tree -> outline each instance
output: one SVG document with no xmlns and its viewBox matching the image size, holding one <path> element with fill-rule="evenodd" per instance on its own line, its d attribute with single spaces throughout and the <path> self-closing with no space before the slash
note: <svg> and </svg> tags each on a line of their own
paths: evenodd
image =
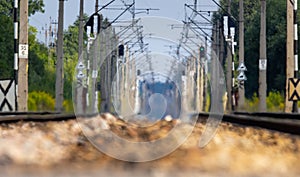
<svg viewBox="0 0 300 177">
<path fill-rule="evenodd" d="M 14 45 L 14 40 L 13 34 L 14 36 L 13 19 L 13 6 L 14 0 L 1 0 L 0 3 L 0 25 L 1 23 L 0 30 L 0 44 L 1 48 L 0 49 L 0 79 L 5 79 L 14 77 L 13 76 L 13 65 L 14 59 L 13 61 Z M 44 5 L 43 0 L 29 0 L 29 15 L 31 15 L 37 12 L 44 12 Z"/>
<path fill-rule="evenodd" d="M 72 85 L 74 77 L 75 72 L 75 68 L 77 64 L 78 60 L 78 45 L 79 25 L 79 17 L 77 17 L 77 20 L 71 25 L 68 28 L 64 33 L 64 63 L 65 61 L 64 68 L 64 95 L 66 99 L 72 99 Z M 82 20 L 87 21 L 88 17 L 85 13 L 83 18 L 84 19 Z M 87 38 L 85 34 L 84 37 L 84 41 L 87 41 Z"/>
<path fill-rule="evenodd" d="M 274 90 L 284 92 L 285 84 L 285 75 L 286 43 L 286 0 L 267 0 L 267 56 L 268 60 L 267 71 L 267 83 L 268 87 L 267 91 L 269 92 Z M 246 97 L 252 97 L 252 95 L 258 91 L 258 70 L 259 48 L 259 44 L 260 8 L 260 4 L 259 0 L 244 0 L 245 12 L 244 16 L 245 24 L 245 63 L 247 67 L 248 71 L 246 72 L 248 80 L 245 83 L 245 89 Z M 231 6 L 232 6 L 231 11 L 232 15 L 238 20 L 238 7 L 239 0 L 233 0 Z M 227 0 L 220 0 L 223 7 L 227 7 Z M 220 8 L 219 13 L 226 14 Z M 236 24 L 236 30 L 238 30 L 238 24 Z M 221 25 L 224 22 L 220 21 Z M 237 34 L 237 41 L 239 36 Z"/>
<path fill-rule="evenodd" d="M 13 55 L 14 51 L 13 48 L 14 44 L 13 29 L 13 20 L 8 16 L 1 14 L 0 15 L 0 47 L 0 79 L 5 79 L 12 78 L 13 76 L 13 65 L 14 59 Z"/>
<path fill-rule="evenodd" d="M 36 38 L 37 30 L 37 29 L 31 26 L 29 28 L 29 34 L 28 39 L 30 45 L 29 46 L 29 72 L 28 76 L 29 80 L 28 79 L 29 85 L 29 92 L 36 91 L 41 91 L 46 92 L 53 96 L 54 96 L 54 90 L 55 76 L 54 67 L 49 66 L 48 59 L 48 49 L 44 44 L 37 42 Z"/>
</svg>

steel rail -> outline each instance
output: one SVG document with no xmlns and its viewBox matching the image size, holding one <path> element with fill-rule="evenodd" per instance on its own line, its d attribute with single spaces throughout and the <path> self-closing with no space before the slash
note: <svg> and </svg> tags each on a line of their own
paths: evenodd
<svg viewBox="0 0 300 177">
<path fill-rule="evenodd" d="M 245 126 L 258 127 L 270 130 L 273 130 L 285 133 L 300 135 L 300 114 L 271 113 L 254 113 L 240 112 L 236 112 L 232 114 L 224 114 L 222 121 L 237 124 Z M 58 112 L 0 112 L 0 123 L 7 123 L 23 121 L 43 122 L 54 121 L 62 121 L 74 119 L 79 116 L 72 113 L 66 114 L 62 114 Z M 198 122 L 204 122 L 209 118 L 207 117 L 213 118 L 217 118 L 221 116 L 219 114 L 207 113 L 194 113 L 190 116 L 197 118 Z M 83 116 L 86 117 L 92 117 L 98 114 L 92 114 L 94 115 Z"/>
<path fill-rule="evenodd" d="M 271 130 L 279 131 L 281 132 L 293 134 L 300 135 L 300 122 L 299 115 L 291 114 L 269 113 L 236 113 L 232 114 L 224 114 L 222 119 L 223 121 L 242 125 L 247 126 L 259 127 Z M 198 116 L 198 121 L 200 122 L 209 117 L 214 118 L 214 115 L 218 115 L 219 114 L 200 113 L 196 113 L 198 114 L 194 114 L 194 116 Z"/>
<path fill-rule="evenodd" d="M 76 119 L 76 115 L 71 113 L 67 114 L 63 114 L 56 112 L 5 112 L 1 112 L 0 115 L 0 123 L 14 122 L 23 121 L 33 121 L 37 122 L 54 121 L 62 121 L 72 119 Z"/>
<path fill-rule="evenodd" d="M 257 117 L 269 117 L 276 118 L 287 119 L 291 119 L 300 120 L 300 114 L 290 113 L 273 112 L 250 112 L 252 113 L 246 112 L 233 112 L 233 114 L 238 115 L 254 116 Z"/>
</svg>

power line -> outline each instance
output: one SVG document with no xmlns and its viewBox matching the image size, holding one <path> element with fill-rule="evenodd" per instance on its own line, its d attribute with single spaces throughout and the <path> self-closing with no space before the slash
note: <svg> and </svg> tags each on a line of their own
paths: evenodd
<svg viewBox="0 0 300 177">
<path fill-rule="evenodd" d="M 185 4 L 185 6 L 189 8 L 194 12 L 199 15 L 208 22 L 211 23 L 213 22 L 207 18 L 196 10 L 190 7 L 190 5 Z"/>
<path fill-rule="evenodd" d="M 212 0 L 220 9 L 224 11 L 226 15 L 227 15 L 231 18 L 236 22 L 238 21 L 232 16 L 230 12 L 223 8 L 219 3 L 214 0 Z"/>
</svg>

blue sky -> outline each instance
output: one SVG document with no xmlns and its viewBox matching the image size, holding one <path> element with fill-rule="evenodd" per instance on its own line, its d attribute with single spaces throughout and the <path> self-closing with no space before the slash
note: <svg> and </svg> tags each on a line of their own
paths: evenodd
<svg viewBox="0 0 300 177">
<path fill-rule="evenodd" d="M 155 11 L 150 11 L 149 15 L 154 16 L 159 16 L 171 18 L 178 20 L 184 20 L 185 13 L 184 12 L 184 4 L 193 4 L 195 0 L 136 0 L 136 8 L 157 8 L 161 10 Z M 29 21 L 30 25 L 34 26 L 39 30 L 38 39 L 43 42 L 44 40 L 44 30 L 46 23 L 48 28 L 50 23 L 50 18 L 57 21 L 58 17 L 58 0 L 44 0 L 45 6 L 45 13 L 37 13 L 31 17 L 30 17 Z M 79 0 L 65 0 L 64 25 L 65 29 L 75 21 L 79 13 Z M 210 0 L 198 0 L 199 10 L 216 10 L 217 6 Z M 92 14 L 95 8 L 95 0 L 85 0 L 85 7 L 84 12 L 87 14 Z M 104 16 L 110 19 L 114 19 L 121 11 L 111 10 L 103 10 L 102 12 Z M 121 0 L 117 0 L 109 7 L 115 7 L 121 4 Z M 120 19 L 127 19 L 131 17 L 129 12 L 126 12 Z M 105 4 L 111 0 L 99 0 L 100 7 Z M 144 13 L 141 13 L 136 16 L 143 16 L 148 15 Z M 133 1 L 130 0 L 124 0 L 129 3 Z"/>
</svg>

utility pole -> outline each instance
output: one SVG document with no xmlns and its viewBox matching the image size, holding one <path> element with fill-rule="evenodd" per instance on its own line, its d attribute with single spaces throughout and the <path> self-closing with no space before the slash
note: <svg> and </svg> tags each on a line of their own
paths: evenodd
<svg viewBox="0 0 300 177">
<path fill-rule="evenodd" d="M 95 5 L 95 12 L 96 14 L 99 8 L 99 0 L 96 0 Z"/>
<path fill-rule="evenodd" d="M 84 64 L 82 63 L 83 61 L 81 56 L 83 49 L 83 14 L 84 4 L 84 0 L 80 0 L 79 20 L 79 28 L 78 43 L 79 47 L 78 48 L 78 63 Z M 86 94 L 83 93 L 84 88 L 83 84 L 83 80 L 80 80 L 78 81 L 82 83 L 78 83 L 80 84 L 76 87 L 76 108 L 77 114 L 83 114 L 85 109 L 86 104 L 82 101 L 86 99 L 82 96 Z"/>
<path fill-rule="evenodd" d="M 56 92 L 56 97 L 55 107 L 56 111 L 61 112 L 63 111 L 63 84 L 64 86 L 63 77 L 63 60 L 64 56 L 63 49 L 63 33 L 64 13 L 64 0 L 59 0 L 59 4 L 58 29 L 57 48 L 57 54 L 56 73 L 56 88 L 55 86 Z"/>
<path fill-rule="evenodd" d="M 195 65 L 197 77 L 196 87 L 197 89 L 197 94 L 196 103 L 198 103 L 196 107 L 198 110 L 199 111 L 203 111 L 204 105 L 204 98 L 205 100 L 204 93 L 204 67 L 205 53 L 205 47 L 201 45 L 200 49 L 199 50 L 199 57 L 197 57 L 195 61 Z M 198 106 L 200 107 L 197 107 Z"/>
<path fill-rule="evenodd" d="M 232 95 L 233 97 L 232 83 L 233 85 L 232 78 L 232 62 L 233 60 L 231 52 L 230 46 L 231 45 L 227 44 L 227 67 L 226 72 L 227 94 L 228 99 L 227 100 L 227 108 L 228 112 L 231 112 L 233 109 L 233 102 Z M 230 19 L 231 9 L 231 0 L 228 0 L 228 9 L 229 17 Z"/>
<path fill-rule="evenodd" d="M 18 75 L 18 93 L 17 97 L 18 107 L 18 111 L 27 111 L 28 87 L 28 0 L 21 0 L 20 3 L 20 31 L 19 38 L 19 54 Z"/>
<path fill-rule="evenodd" d="M 217 23 L 218 25 L 219 37 L 219 41 L 218 45 L 220 45 L 219 48 L 219 59 L 221 64 L 223 65 L 223 63 L 225 63 L 224 59 L 225 61 L 224 55 L 225 57 L 225 52 L 224 48 L 225 50 L 224 41 L 224 36 L 222 32 L 221 32 L 222 30 L 220 26 L 221 26 L 221 25 Z"/>
<path fill-rule="evenodd" d="M 267 64 L 266 45 L 266 0 L 261 0 L 261 16 L 260 39 L 260 49 L 259 68 L 259 111 L 262 112 L 266 112 L 267 110 L 266 104 L 267 84 L 266 78 L 267 70 Z"/>
<path fill-rule="evenodd" d="M 84 0 L 80 0 L 80 4 L 79 17 L 79 35 L 78 39 L 79 43 L 78 41 L 79 45 L 78 52 L 78 57 L 80 57 L 83 50 L 83 25 L 84 27 L 83 22 L 84 19 L 83 18 Z"/>
<path fill-rule="evenodd" d="M 219 79 L 217 71 L 218 71 L 217 68 L 219 52 L 219 44 L 218 46 L 219 38 L 218 34 L 219 35 L 218 27 L 219 25 L 217 20 L 216 24 L 213 24 L 213 44 L 213 50 L 211 54 L 212 58 L 211 63 L 211 80 L 212 86 L 211 93 L 212 97 L 219 98 L 218 97 L 218 93 L 216 91 L 218 87 L 218 83 Z M 219 106 L 218 103 L 220 102 L 217 102 L 217 104 L 218 105 L 213 105 L 213 98 L 211 99 L 211 104 L 214 106 Z M 212 53 L 215 52 L 215 54 Z"/>
<path fill-rule="evenodd" d="M 203 97 L 203 109 L 201 110 L 206 111 L 205 109 L 206 107 L 207 102 L 206 101 L 206 97 L 208 89 L 207 90 L 208 86 L 207 79 L 206 75 L 207 77 L 206 73 L 208 73 L 208 62 L 206 57 L 207 55 L 207 46 L 208 48 L 207 41 L 207 36 L 205 36 L 205 57 L 203 63 L 204 63 L 203 67 L 204 66 L 203 68 L 206 70 L 204 70 L 205 72 L 203 74 L 204 80 L 204 84 L 203 88 L 204 86 Z"/>
<path fill-rule="evenodd" d="M 98 41 L 101 41 L 97 39 L 98 29 L 98 20 L 100 20 L 97 15 L 98 13 L 99 4 L 98 0 L 96 0 L 95 5 L 94 25 L 93 27 L 94 37 L 94 43 L 93 48 L 94 46 L 94 52 L 92 64 L 92 113 L 96 113 L 98 109 L 98 103 L 97 105 L 98 95 L 98 91 L 96 91 L 96 87 L 98 72 L 97 67 L 98 49 Z"/>
<path fill-rule="evenodd" d="M 243 62 L 244 64 L 244 5 L 243 0 L 239 0 L 239 64 L 240 66 Z M 244 85 L 243 87 L 239 87 L 239 92 L 238 90 L 239 95 L 238 104 L 238 108 L 239 110 L 243 110 L 244 109 L 245 99 L 245 92 Z"/>
</svg>

